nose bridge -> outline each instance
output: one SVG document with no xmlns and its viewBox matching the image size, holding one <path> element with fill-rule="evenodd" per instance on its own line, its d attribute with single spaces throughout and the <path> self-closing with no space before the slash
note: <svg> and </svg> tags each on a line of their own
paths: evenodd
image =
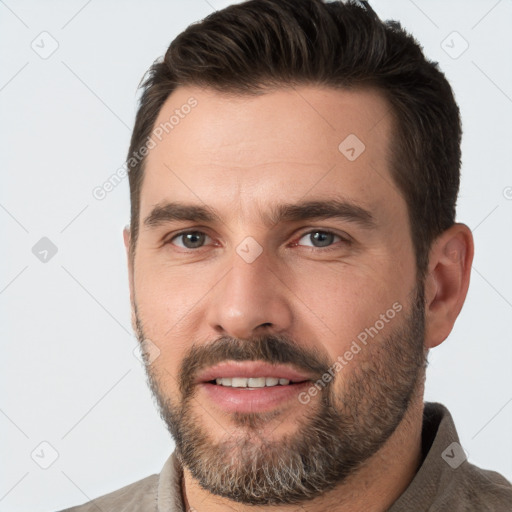
<svg viewBox="0 0 512 512">
<path fill-rule="evenodd" d="M 211 327 L 221 334 L 241 338 L 248 338 L 259 330 L 265 328 L 272 332 L 280 332 L 288 328 L 291 322 L 291 312 L 287 297 L 282 284 L 271 267 L 271 262 L 261 247 L 257 247 L 254 240 L 245 240 L 233 252 L 230 260 L 231 268 L 215 291 L 210 302 L 209 321 Z"/>
</svg>

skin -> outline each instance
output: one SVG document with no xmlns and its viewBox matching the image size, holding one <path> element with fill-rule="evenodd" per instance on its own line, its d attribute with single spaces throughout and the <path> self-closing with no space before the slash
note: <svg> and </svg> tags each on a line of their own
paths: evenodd
<svg viewBox="0 0 512 512">
<path fill-rule="evenodd" d="M 129 257 L 130 233 L 125 228 L 124 239 L 128 257 L 133 324 L 136 329 L 135 309 L 145 334 L 161 351 L 150 367 L 165 397 L 179 397 L 179 367 L 193 342 L 203 346 L 223 335 L 244 340 L 267 332 L 285 335 L 307 350 L 320 352 L 332 361 L 349 349 L 351 341 L 397 301 L 408 311 L 416 286 L 416 266 L 405 199 L 393 183 L 389 167 L 394 122 L 386 100 L 374 90 L 343 91 L 306 85 L 298 88 L 282 88 L 257 97 L 237 97 L 195 87 L 180 87 L 166 100 L 155 126 L 165 121 L 193 95 L 199 104 L 149 152 L 141 195 L 140 228 L 134 260 Z M 215 495 L 202 488 L 185 467 L 183 489 L 186 510 L 235 511 L 384 511 L 404 492 L 420 465 L 424 378 L 419 379 L 406 415 L 388 440 L 363 466 L 335 488 L 301 505 L 247 506 Z M 425 287 L 425 352 L 443 342 L 450 332 L 466 298 L 473 255 L 473 238 L 467 225 L 457 223 L 438 237 L 431 249 Z M 348 200 L 370 211 L 376 225 L 370 229 L 348 220 L 335 218 L 267 224 L 263 221 L 275 204 L 311 200 L 326 201 L 334 198 Z M 213 208 L 221 220 L 212 224 L 177 220 L 150 228 L 142 224 L 155 205 L 172 200 Z M 192 407 L 197 421 L 204 425 L 212 439 L 218 441 L 225 435 L 244 437 L 246 429 L 197 392 Z M 297 421 L 308 419 L 320 399 L 317 395 L 308 406 L 298 407 L 295 401 L 283 407 L 259 427 L 259 434 L 270 441 L 296 433 Z M 351 162 L 337 148 L 349 134 L 355 134 L 365 145 L 364 153 Z M 355 357 L 334 379 L 332 386 L 340 394 L 365 359 Z M 262 247 L 262 253 L 249 265 L 235 250 L 249 235 Z M 182 238 L 172 238 L 185 229 L 201 231 L 209 235 L 201 249 L 187 249 Z M 329 247 L 314 247 L 308 233 L 317 229 L 351 239 L 350 244 L 337 236 Z M 384 336 L 405 319 L 399 315 L 378 334 Z"/>
</svg>

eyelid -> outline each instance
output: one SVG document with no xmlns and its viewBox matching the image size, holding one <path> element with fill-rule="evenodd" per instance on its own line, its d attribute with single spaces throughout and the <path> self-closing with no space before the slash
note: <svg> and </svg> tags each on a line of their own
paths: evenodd
<svg viewBox="0 0 512 512">
<path fill-rule="evenodd" d="M 164 240 L 164 245 L 169 244 L 174 245 L 174 246 L 187 251 L 198 251 L 206 246 L 202 246 L 196 249 L 189 249 L 185 247 L 181 247 L 174 244 L 173 241 L 183 235 L 193 233 L 203 234 L 204 235 L 212 240 L 214 238 L 208 234 L 204 229 L 197 228 L 191 228 L 193 229 L 188 228 L 172 234 Z"/>
<path fill-rule="evenodd" d="M 348 234 L 344 233 L 340 233 L 334 230 L 327 228 L 308 228 L 307 230 L 302 232 L 295 237 L 295 242 L 293 242 L 293 245 L 298 245 L 298 241 L 305 236 L 312 233 L 320 232 L 328 234 L 331 234 L 340 238 L 341 242 L 348 244 L 351 244 L 353 240 Z M 333 245 L 325 247 L 312 247 L 311 248 L 319 250 L 328 250 L 333 247 L 334 243 Z M 311 246 L 307 246 L 305 247 L 309 247 Z"/>
</svg>

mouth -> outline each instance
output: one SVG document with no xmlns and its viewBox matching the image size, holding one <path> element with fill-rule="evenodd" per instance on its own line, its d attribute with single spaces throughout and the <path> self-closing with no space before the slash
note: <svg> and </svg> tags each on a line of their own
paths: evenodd
<svg viewBox="0 0 512 512">
<path fill-rule="evenodd" d="M 207 381 L 207 383 L 225 387 L 251 389 L 256 389 L 280 386 L 285 386 L 299 384 L 310 381 L 309 379 L 299 380 L 291 380 L 286 378 L 270 377 L 220 377 L 218 378 Z"/>
<path fill-rule="evenodd" d="M 196 383 L 205 395 L 207 399 L 207 406 L 213 406 L 219 408 L 225 413 L 244 412 L 250 413 L 271 411 L 277 408 L 292 407 L 293 402 L 297 401 L 301 391 L 306 391 L 312 384 L 314 377 L 306 374 L 295 368 L 285 365 L 274 365 L 259 361 L 247 361 L 241 362 L 231 361 L 216 365 L 205 370 L 196 378 Z"/>
<path fill-rule="evenodd" d="M 206 369 L 199 374 L 196 379 L 196 384 L 209 383 L 221 386 L 243 388 L 253 388 L 270 387 L 282 385 L 291 385 L 314 379 L 314 376 L 305 373 L 291 366 L 280 364 L 271 364 L 261 361 L 227 361 L 213 366 Z"/>
</svg>

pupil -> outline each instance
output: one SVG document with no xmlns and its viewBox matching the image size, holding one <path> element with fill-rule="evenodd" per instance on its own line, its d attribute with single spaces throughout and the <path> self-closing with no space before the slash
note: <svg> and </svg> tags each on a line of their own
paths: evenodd
<svg viewBox="0 0 512 512">
<path fill-rule="evenodd" d="M 333 240 L 332 239 L 334 235 L 330 233 L 320 232 L 316 232 L 311 235 L 314 239 L 314 241 L 316 245 L 322 247 L 327 246 L 331 244 Z"/>
<path fill-rule="evenodd" d="M 200 246 L 201 246 L 204 241 L 204 236 L 202 233 L 194 232 L 193 233 L 189 233 L 184 235 L 184 245 L 188 248 L 196 248 Z"/>
</svg>

